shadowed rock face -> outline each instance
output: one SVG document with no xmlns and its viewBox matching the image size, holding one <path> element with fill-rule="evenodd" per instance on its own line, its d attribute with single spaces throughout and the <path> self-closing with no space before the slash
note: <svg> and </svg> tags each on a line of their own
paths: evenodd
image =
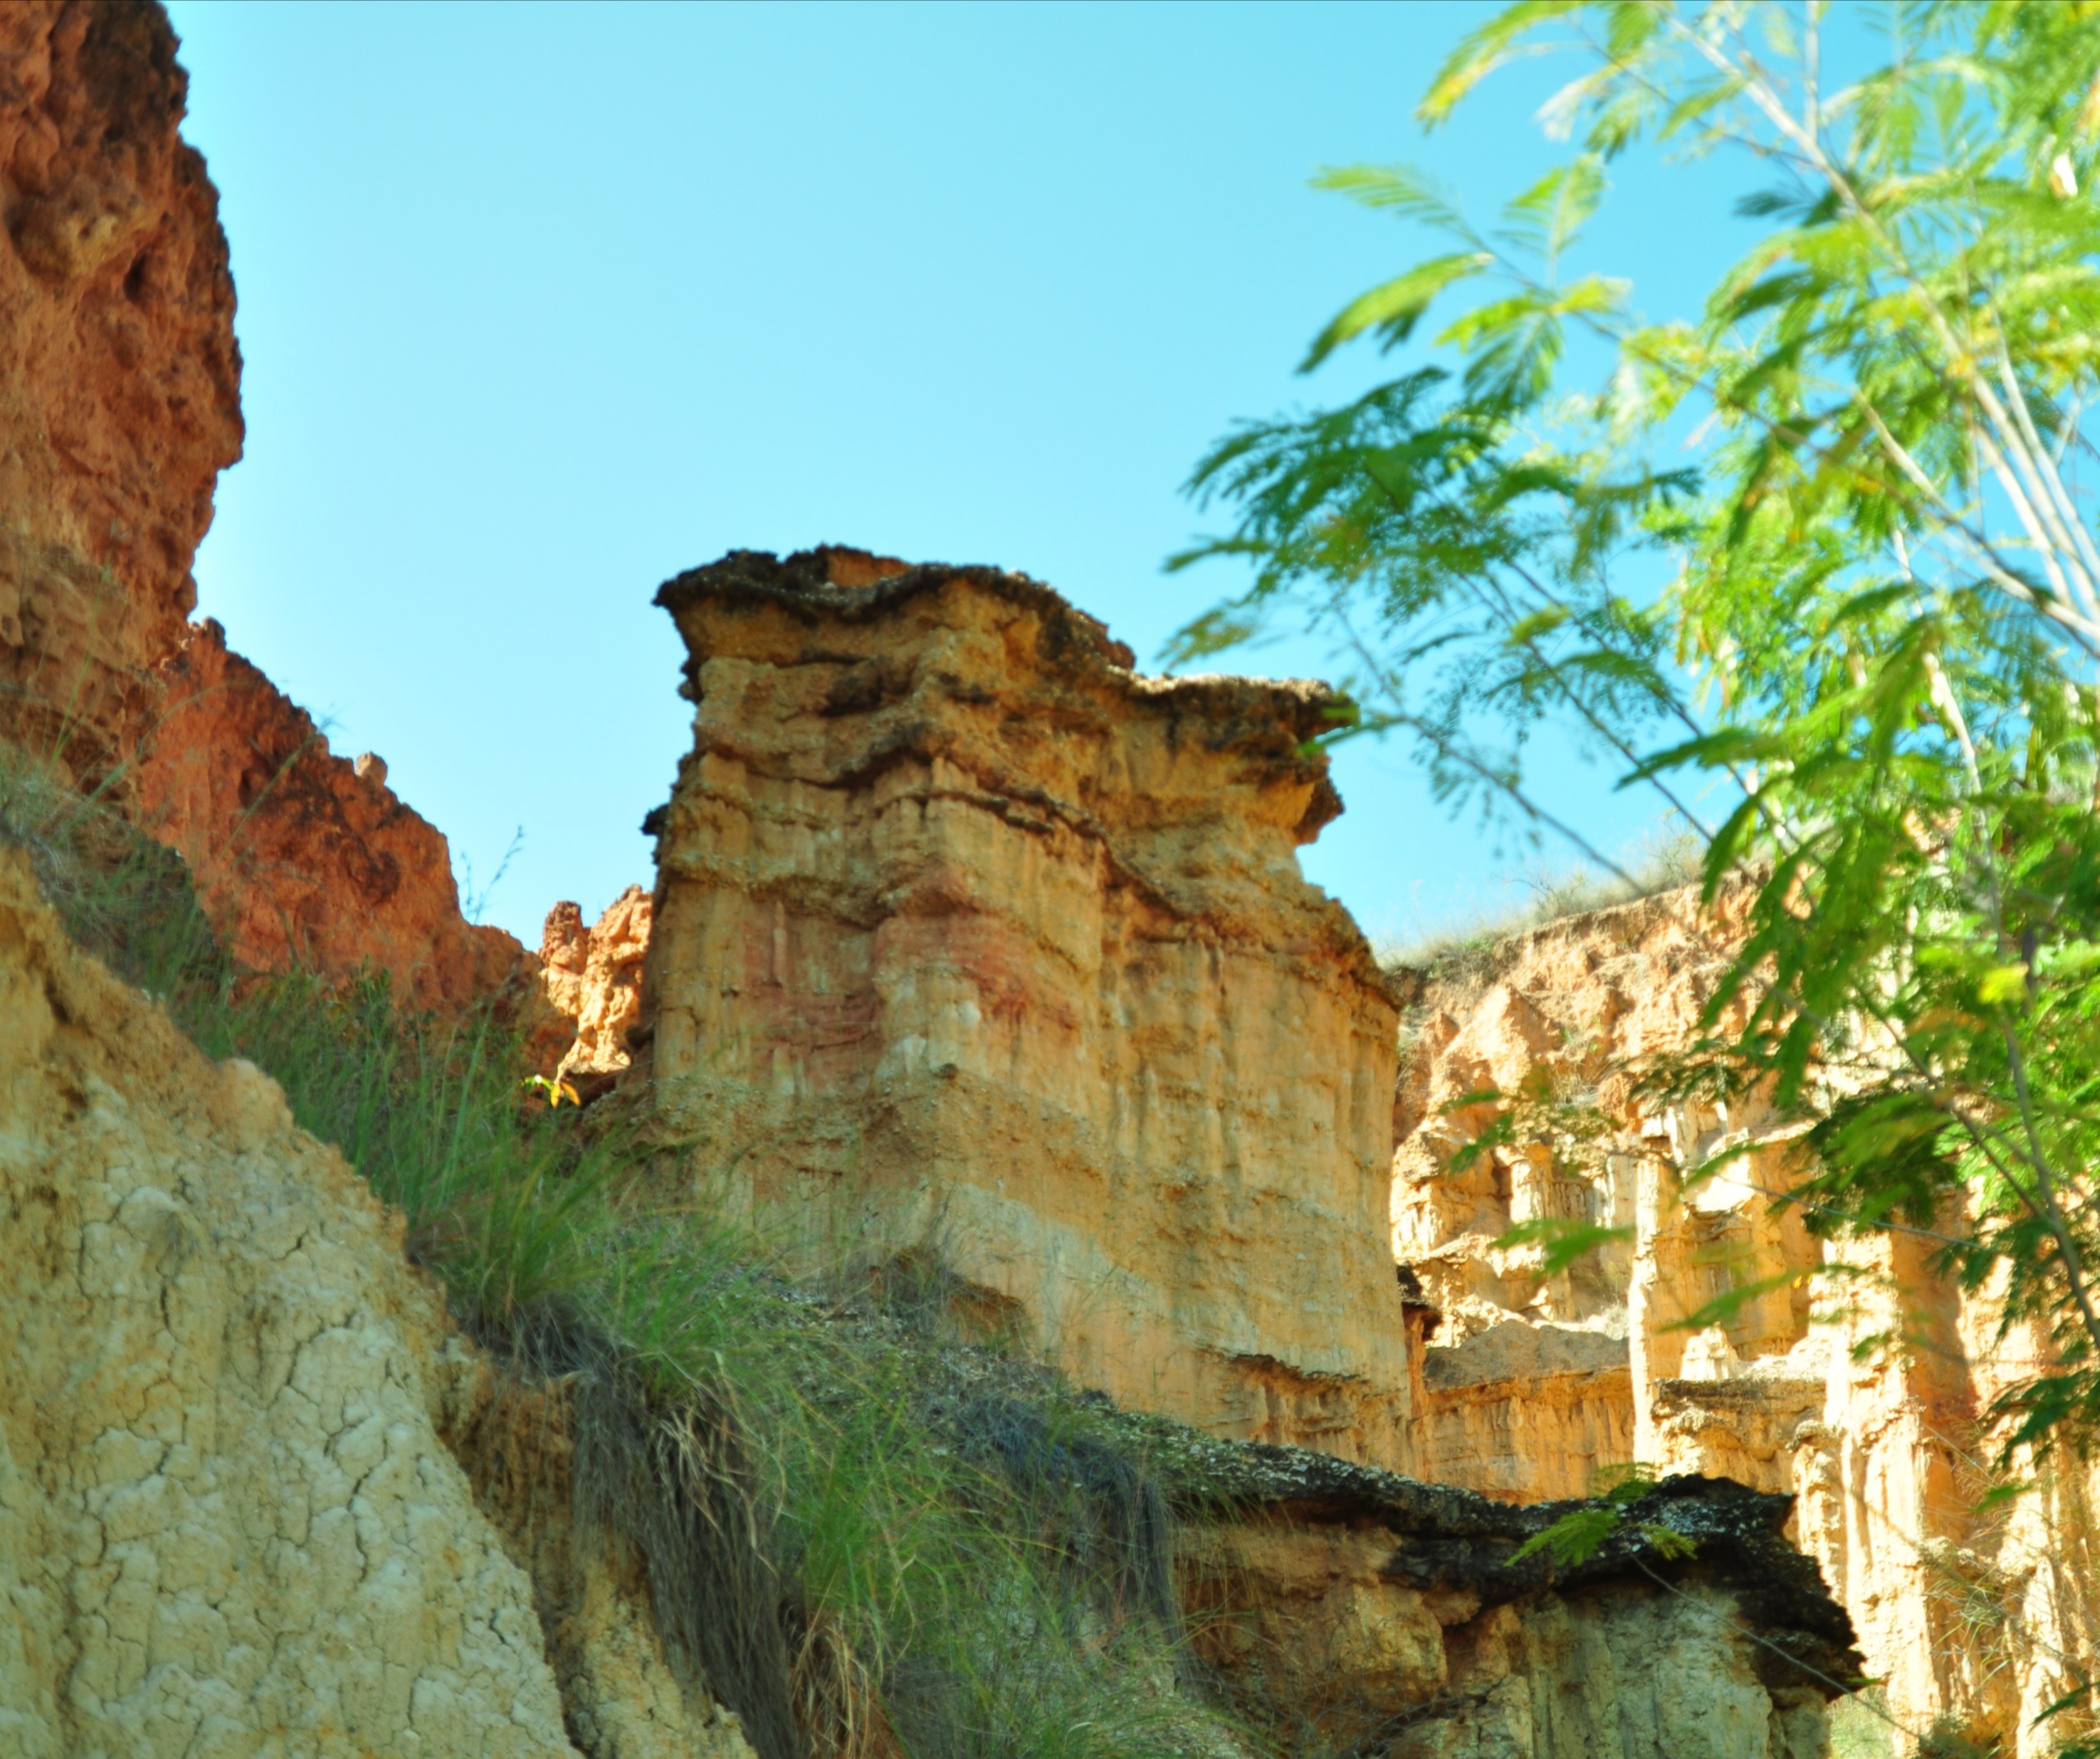
<svg viewBox="0 0 2100 1759">
<path fill-rule="evenodd" d="M 1245 1436 L 1400 1463 L 1408 1397 L 1399 1299 L 1383 1237 L 1397 1005 L 1346 913 L 1300 877 L 1294 852 L 1339 810 L 1323 758 L 1305 751 L 1336 700 L 1314 683 L 1141 677 L 1099 624 L 1029 578 L 983 568 L 918 567 L 836 549 L 787 559 L 742 552 L 670 582 L 659 595 L 686 638 L 696 743 L 656 830 L 660 884 L 644 991 L 659 1096 L 763 1210 L 868 1260 L 931 1250 L 973 1287 L 978 1311 L 1120 1399 Z"/>
</svg>

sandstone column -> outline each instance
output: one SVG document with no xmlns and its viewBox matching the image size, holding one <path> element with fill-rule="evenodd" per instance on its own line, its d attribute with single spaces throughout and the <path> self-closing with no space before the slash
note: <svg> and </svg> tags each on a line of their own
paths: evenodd
<svg viewBox="0 0 2100 1759">
<path fill-rule="evenodd" d="M 1397 1005 L 1347 913 L 1301 877 L 1294 853 L 1340 810 L 1322 758 L 1305 752 L 1336 701 L 1316 684 L 1139 675 L 1129 651 L 1039 582 L 985 568 L 917 567 L 833 549 L 786 559 L 743 552 L 670 581 L 660 595 L 687 641 L 696 738 L 657 831 L 659 883 L 644 997 L 660 1103 L 700 1143 L 700 1167 L 726 1178 L 813 1263 L 920 1266 L 960 1308 L 1121 1399 L 1245 1436 L 1402 1464 L 1407 1385 L 1401 1298 L 1385 1238 Z"/>
</svg>

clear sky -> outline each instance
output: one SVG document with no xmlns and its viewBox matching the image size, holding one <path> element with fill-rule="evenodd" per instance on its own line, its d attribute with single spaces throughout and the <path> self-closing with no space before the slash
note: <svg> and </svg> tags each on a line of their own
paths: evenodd
<svg viewBox="0 0 2100 1759">
<path fill-rule="evenodd" d="M 328 727 L 338 752 L 379 751 L 400 795 L 446 832 L 474 892 L 524 833 L 483 915 L 535 945 L 544 912 L 562 897 L 594 912 L 651 869 L 640 819 L 664 797 L 689 732 L 670 620 L 649 602 L 661 579 L 736 547 L 787 550 L 835 540 L 919 560 L 996 562 L 1048 580 L 1152 660 L 1175 628 L 1238 584 L 1221 566 L 1167 578 L 1160 563 L 1205 523 L 1178 492 L 1195 458 L 1235 419 L 1360 390 L 1382 366 L 1367 350 L 1298 379 L 1306 341 L 1348 298 L 1411 262 L 1425 241 L 1307 183 L 1319 166 L 1373 159 L 1422 162 L 1483 211 L 1538 175 L 1552 153 L 1530 117 L 1556 72 L 1536 63 L 1491 82 L 1454 125 L 1424 139 L 1411 111 L 1435 65 L 1487 8 L 1472 4 L 268 6 L 175 0 L 197 143 L 221 192 L 239 297 L 248 439 L 197 566 L 203 613 Z M 1304 854 L 1305 868 L 1381 937 L 1495 908 L 1535 859 L 1442 816 L 1402 749 L 1357 744 L 1337 759 L 1347 814 Z M 1685 311 L 1751 234 L 1728 214 L 1737 171 L 1626 166 L 1589 258 L 1635 278 L 1650 312 Z M 1641 812 L 1568 768 L 1551 784 L 1608 845 L 1637 837 Z M 1244 670 L 1318 674 L 1323 655 L 1306 645 L 1249 655 Z"/>
</svg>

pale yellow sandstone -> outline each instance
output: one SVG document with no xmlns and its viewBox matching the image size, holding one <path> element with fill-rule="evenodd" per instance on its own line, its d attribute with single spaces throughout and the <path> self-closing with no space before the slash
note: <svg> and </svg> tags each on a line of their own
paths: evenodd
<svg viewBox="0 0 2100 1759">
<path fill-rule="evenodd" d="M 2019 1466 L 2034 1488 L 2010 1505 L 1979 1514 L 1999 1444 L 1983 1421 L 1992 1397 L 2037 1360 L 2024 1332 L 1999 1337 L 1990 1290 L 1967 1297 L 1933 1266 L 1935 1241 L 1902 1231 L 1832 1243 L 1811 1238 L 1798 1210 L 1775 1207 L 1804 1172 L 1798 1131 L 1754 1099 L 1734 1108 L 1642 1103 L 1632 1084 L 1642 1057 L 1683 1045 L 1732 942 L 1733 893 L 1710 915 L 1682 892 L 1561 920 L 1511 937 L 1426 985 L 1413 1011 L 1401 1080 L 1392 1215 L 1395 1250 L 1440 1316 L 1424 1356 L 1416 1445 L 1426 1474 L 1523 1500 L 1584 1494 L 1598 1471 L 1636 1459 L 1655 1470 L 1720 1477 L 1797 1497 L 1795 1530 L 1852 1616 L 1867 1659 L 1901 1723 L 2045 1759 L 2066 1729 L 2035 1724 L 2100 1654 L 2100 1573 L 2095 1570 L 2093 1470 L 2069 1459 Z M 1489 1088 L 1596 1108 L 1612 1129 L 1579 1155 L 1526 1132 L 1456 1172 L 1453 1156 L 1494 1118 L 1496 1105 L 1451 1103 Z M 1543 1214 L 1626 1227 L 1629 1236 L 1562 1278 L 1541 1278 L 1534 1252 L 1491 1244 L 1514 1222 Z M 1623 1355 L 1625 1379 L 1566 1360 L 1566 1341 L 1578 1330 Z M 1533 1372 L 1496 1377 L 1468 1363 L 1500 1338 L 1507 1360 L 1536 1358 Z M 1718 1327 L 1686 1324 L 1716 1294 L 1757 1287 Z M 1721 1173 L 1687 1184 L 1686 1173 L 1727 1148 L 1743 1150 Z M 1817 1286 L 1800 1273 L 1840 1262 L 1858 1274 Z"/>
<path fill-rule="evenodd" d="M 295 1128 L 276 1085 L 246 1063 L 211 1064 L 155 1006 L 68 945 L 17 855 L 1 854 L 0 884 L 0 1202 L 10 1268 L 0 1301 L 0 1750 L 28 1756 L 172 1756 L 554 1755 L 570 1752 L 526 1578 L 506 1554 L 432 1424 L 442 1304 L 402 1258 L 399 1229 L 340 1158 Z"/>
<path fill-rule="evenodd" d="M 612 1077 L 628 1066 L 632 1058 L 626 1033 L 640 1021 L 642 970 L 651 936 L 653 899 L 640 886 L 631 885 L 606 908 L 595 925 L 586 927 L 576 903 L 557 903 L 545 920 L 540 952 L 542 986 L 551 1006 L 567 1019 L 574 1038 L 560 1058 L 559 1075 Z"/>
</svg>

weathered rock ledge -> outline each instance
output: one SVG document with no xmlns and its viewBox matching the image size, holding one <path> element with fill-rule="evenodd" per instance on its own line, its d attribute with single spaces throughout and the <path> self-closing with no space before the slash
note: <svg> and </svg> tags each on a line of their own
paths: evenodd
<svg viewBox="0 0 2100 1759">
<path fill-rule="evenodd" d="M 1519 1505 L 1396 1477 L 1318 1454 L 1253 1445 L 1208 1455 L 1180 1556 L 1196 1650 L 1258 1702 L 1318 1707 L 1308 1725 L 1327 1741 L 1386 1742 L 1402 1759 L 1493 1753 L 1652 1752 L 1674 1759 L 1821 1759 L 1827 1750 L 1822 1705 L 1861 1677 L 1850 1624 L 1808 1561 L 1782 1536 L 1791 1504 L 1724 1481 L 1673 1477 L 1626 1507 L 1618 1529 L 1584 1562 L 1561 1568 L 1547 1550 L 1513 1563 L 1520 1544 L 1584 1504 Z M 1663 1527 L 1691 1547 L 1690 1556 L 1666 1557 L 1644 1532 Z"/>
</svg>

